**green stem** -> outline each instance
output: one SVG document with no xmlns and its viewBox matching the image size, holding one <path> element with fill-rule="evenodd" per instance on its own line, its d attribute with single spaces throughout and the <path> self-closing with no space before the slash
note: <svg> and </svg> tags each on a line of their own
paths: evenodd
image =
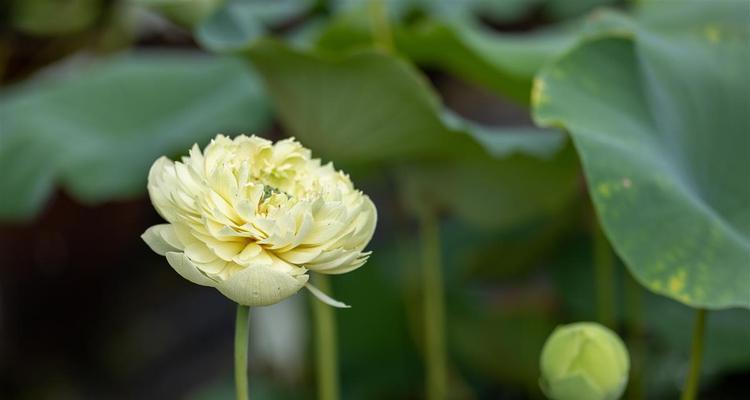
<svg viewBox="0 0 750 400">
<path fill-rule="evenodd" d="M 386 0 L 370 0 L 369 3 L 368 12 L 370 23 L 375 45 L 379 47 L 387 53 L 392 53 L 394 49 L 393 39 L 386 7 Z"/>
<path fill-rule="evenodd" d="M 628 389 L 627 399 L 632 400 L 640 400 L 644 398 L 643 378 L 648 373 L 645 358 L 646 353 L 644 339 L 643 302 L 643 291 L 642 287 L 633 277 L 628 274 L 626 281 L 626 303 L 628 314 L 628 341 L 631 352 L 631 380 Z"/>
<path fill-rule="evenodd" d="M 337 343 L 336 323 L 333 308 L 316 299 L 312 299 L 313 313 L 315 327 L 316 351 L 316 358 L 318 400 L 339 400 L 339 393 L 337 351 L 336 343 Z M 313 277 L 315 286 L 324 292 L 330 294 L 331 292 L 328 276 L 320 274 L 317 274 Z"/>
<path fill-rule="evenodd" d="M 249 400 L 249 395 L 248 376 L 247 372 L 248 356 L 249 317 L 249 307 L 238 304 L 236 315 L 235 344 L 235 374 L 236 396 L 237 400 Z"/>
<path fill-rule="evenodd" d="M 600 323 L 614 329 L 615 317 L 615 306 L 614 259 L 614 255 L 609 243 L 598 221 L 594 217 L 594 255 L 597 305 L 597 317 Z"/>
<path fill-rule="evenodd" d="M 696 313 L 696 317 L 693 330 L 693 335 L 691 349 L 691 358 L 690 367 L 681 398 L 683 400 L 693 400 L 697 397 L 699 386 L 700 371 L 703 353 L 706 316 L 706 310 L 702 309 L 698 309 Z"/>
<path fill-rule="evenodd" d="M 445 345 L 445 315 L 443 279 L 442 275 L 439 225 L 436 216 L 432 213 L 425 213 L 420 224 L 421 234 L 423 265 L 424 326 L 426 362 L 426 371 L 427 375 L 426 384 L 427 400 L 440 400 L 446 398 L 447 359 Z"/>
</svg>

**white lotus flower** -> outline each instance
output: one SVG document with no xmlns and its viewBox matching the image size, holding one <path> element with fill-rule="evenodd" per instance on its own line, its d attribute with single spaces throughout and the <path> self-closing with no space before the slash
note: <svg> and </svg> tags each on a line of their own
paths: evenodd
<svg viewBox="0 0 750 400">
<path fill-rule="evenodd" d="M 175 162 L 163 157 L 154 162 L 149 174 L 148 191 L 154 207 L 168 223 L 150 227 L 141 237 L 157 253 L 166 257 L 170 265 L 183 277 L 196 284 L 214 287 L 230 299 L 242 305 L 257 306 L 274 304 L 290 296 L 306 285 L 323 301 L 336 306 L 346 306 L 329 298 L 308 284 L 307 270 L 327 274 L 339 274 L 354 270 L 364 264 L 370 252 L 362 252 L 374 233 L 377 218 L 375 207 L 370 198 L 354 188 L 348 176 L 334 169 L 332 164 L 321 165 L 320 159 L 312 159 L 310 151 L 291 138 L 274 143 L 262 138 L 242 135 L 232 139 L 219 135 L 202 151 L 194 144 L 187 157 Z"/>
</svg>

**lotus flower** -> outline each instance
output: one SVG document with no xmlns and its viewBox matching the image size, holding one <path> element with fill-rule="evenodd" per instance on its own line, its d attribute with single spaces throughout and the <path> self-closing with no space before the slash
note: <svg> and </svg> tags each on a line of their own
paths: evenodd
<svg viewBox="0 0 750 400">
<path fill-rule="evenodd" d="M 196 144 L 180 162 L 163 157 L 157 160 L 149 171 L 148 190 L 153 206 L 168 223 L 152 226 L 141 237 L 156 253 L 166 256 L 169 263 L 182 277 L 196 284 L 214 287 L 230 299 L 242 305 L 259 306 L 274 304 L 292 295 L 305 285 L 323 301 L 335 306 L 346 306 L 330 298 L 307 283 L 309 271 L 325 274 L 341 274 L 358 268 L 364 264 L 370 253 L 364 251 L 374 232 L 377 217 L 374 205 L 368 196 L 355 189 L 349 177 L 329 164 L 322 165 L 319 159 L 311 158 L 311 152 L 292 138 L 275 143 L 259 137 L 242 135 L 232 139 L 219 134 L 202 152 Z"/>
</svg>

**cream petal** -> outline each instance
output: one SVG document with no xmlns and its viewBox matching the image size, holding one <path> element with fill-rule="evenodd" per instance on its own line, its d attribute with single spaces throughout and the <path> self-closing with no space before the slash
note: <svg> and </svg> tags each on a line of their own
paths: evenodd
<svg viewBox="0 0 750 400">
<path fill-rule="evenodd" d="M 308 269 L 318 272 L 325 272 L 329 270 L 334 270 L 339 267 L 351 264 L 353 261 L 359 257 L 361 253 L 358 251 L 344 251 L 338 256 L 329 261 L 325 262 L 315 263 L 310 263 L 306 265 Z"/>
<path fill-rule="evenodd" d="M 190 256 L 186 254 L 191 261 L 197 269 L 211 278 L 215 280 L 223 280 L 227 278 L 232 270 L 231 268 L 228 268 L 228 264 L 234 264 L 223 260 L 219 258 L 217 258 L 209 262 L 200 262 L 190 258 Z"/>
<path fill-rule="evenodd" d="M 207 214 L 220 223 L 227 225 L 242 225 L 243 223 L 242 218 L 238 215 L 236 210 L 218 194 L 214 191 L 210 191 L 207 199 L 204 205 Z"/>
<path fill-rule="evenodd" d="M 339 301 L 334 299 L 327 295 L 319 289 L 309 283 L 306 283 L 305 286 L 317 299 L 326 304 L 333 307 L 340 308 L 351 308 L 351 306 Z"/>
<path fill-rule="evenodd" d="M 245 246 L 245 242 L 237 241 L 223 241 L 212 239 L 205 242 L 206 246 L 212 250 L 217 256 L 226 261 L 230 261 L 236 256 L 243 250 Z"/>
<path fill-rule="evenodd" d="M 232 262 L 227 262 L 222 260 L 218 260 L 213 263 L 205 265 L 196 264 L 196 267 L 200 270 L 208 274 L 212 278 L 219 281 L 223 281 L 227 279 L 236 273 L 241 271 L 244 267 L 236 263 Z M 211 273 L 211 271 L 218 271 L 215 273 Z"/>
<path fill-rule="evenodd" d="M 153 251 L 160 255 L 164 256 L 168 252 L 182 251 L 184 248 L 177 237 L 173 227 L 169 224 L 159 224 L 148 228 L 141 236 L 141 237 Z"/>
<path fill-rule="evenodd" d="M 233 258 L 233 261 L 239 264 L 246 265 L 252 260 L 260 254 L 263 250 L 261 246 L 254 242 L 249 242 L 239 254 Z"/>
<path fill-rule="evenodd" d="M 203 155 L 200 149 L 197 144 L 193 144 L 193 145 L 189 151 L 189 163 L 190 167 L 197 176 L 202 176 L 204 171 L 204 160 Z"/>
<path fill-rule="evenodd" d="M 293 276 L 268 266 L 260 265 L 251 265 L 235 273 L 226 280 L 216 285 L 217 289 L 228 298 L 240 304 L 250 306 L 264 306 L 274 304 L 292 295 L 301 289 L 309 278 L 306 274 Z"/>
<path fill-rule="evenodd" d="M 176 272 L 184 278 L 196 284 L 204 286 L 209 286 L 213 287 L 216 286 L 217 282 L 211 279 L 199 270 L 196 267 L 184 253 L 180 252 L 167 252 L 166 257 L 170 265 Z"/>
<path fill-rule="evenodd" d="M 209 248 L 202 242 L 196 241 L 186 246 L 185 251 L 186 255 L 191 259 L 199 263 L 208 263 L 212 262 L 217 259 L 217 255 Z"/>
<path fill-rule="evenodd" d="M 321 247 L 317 247 L 323 250 L 319 256 L 309 262 L 309 264 L 320 264 L 329 262 L 343 256 L 348 251 L 343 248 L 336 248 L 327 250 Z"/>
<path fill-rule="evenodd" d="M 208 178 L 208 182 L 211 188 L 228 203 L 232 203 L 236 196 L 238 189 L 237 181 L 230 168 L 220 167 L 215 169 L 213 173 Z"/>
<path fill-rule="evenodd" d="M 310 248 L 295 248 L 291 250 L 284 252 L 278 253 L 277 256 L 287 262 L 298 265 L 304 265 L 317 257 L 322 253 L 323 249 L 316 247 Z"/>
<path fill-rule="evenodd" d="M 329 221 L 314 227 L 306 237 L 302 243 L 312 245 L 321 244 L 329 241 L 341 233 L 342 229 L 346 227 L 343 223 L 336 221 Z"/>
<path fill-rule="evenodd" d="M 149 171 L 147 187 L 151 201 L 155 209 L 162 217 L 168 221 L 174 220 L 174 213 L 170 204 L 168 190 L 163 189 L 170 186 L 164 184 L 164 177 L 168 172 L 169 169 L 173 169 L 173 162 L 165 157 L 161 157 L 154 162 Z"/>
<path fill-rule="evenodd" d="M 180 162 L 174 163 L 174 168 L 176 175 L 185 191 L 189 193 L 200 193 L 204 190 L 201 184 L 200 177 L 195 174 L 195 172 L 186 165 Z"/>
<path fill-rule="evenodd" d="M 304 211 L 298 216 L 297 227 L 294 240 L 292 244 L 293 247 L 299 246 L 304 240 L 312 228 L 313 228 L 314 222 L 312 215 L 309 211 Z"/>
<path fill-rule="evenodd" d="M 359 258 L 356 259 L 351 263 L 347 265 L 343 265 L 336 268 L 323 271 L 319 272 L 331 275 L 335 275 L 347 273 L 352 271 L 360 267 L 365 264 L 369 257 L 370 252 L 360 254 Z"/>
<path fill-rule="evenodd" d="M 369 197 L 365 195 L 364 198 L 366 202 L 365 209 L 366 218 L 364 222 L 362 227 L 359 227 L 358 235 L 357 239 L 364 243 L 368 243 L 372 238 L 374 234 L 377 223 L 378 216 L 376 207 L 372 201 Z"/>
</svg>

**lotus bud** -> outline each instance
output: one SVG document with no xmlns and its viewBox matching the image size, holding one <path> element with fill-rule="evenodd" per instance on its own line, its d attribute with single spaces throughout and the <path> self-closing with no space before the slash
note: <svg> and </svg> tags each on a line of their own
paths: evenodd
<svg viewBox="0 0 750 400">
<path fill-rule="evenodd" d="M 242 305 L 259 306 L 274 304 L 292 295 L 305 285 L 322 301 L 334 306 L 346 307 L 308 284 L 308 271 L 325 274 L 341 274 L 358 268 L 364 264 L 370 253 L 363 250 L 373 235 L 376 223 L 376 209 L 370 198 L 354 188 L 347 175 L 311 157 L 310 151 L 291 138 L 274 143 L 258 137 L 242 135 L 232 139 L 219 135 L 202 152 L 196 144 L 180 162 L 161 157 L 151 167 L 148 180 L 148 191 L 154 207 L 168 223 L 150 227 L 141 237 L 157 253 L 164 256 L 179 275 L 196 284 L 213 287 L 232 300 Z"/>
<path fill-rule="evenodd" d="M 541 373 L 540 386 L 548 398 L 555 400 L 615 400 L 620 398 L 626 386 L 629 372 L 629 356 L 626 348 L 617 334 L 600 324 L 589 322 L 581 322 L 562 326 L 555 329 L 544 345 L 541 356 Z"/>
</svg>

